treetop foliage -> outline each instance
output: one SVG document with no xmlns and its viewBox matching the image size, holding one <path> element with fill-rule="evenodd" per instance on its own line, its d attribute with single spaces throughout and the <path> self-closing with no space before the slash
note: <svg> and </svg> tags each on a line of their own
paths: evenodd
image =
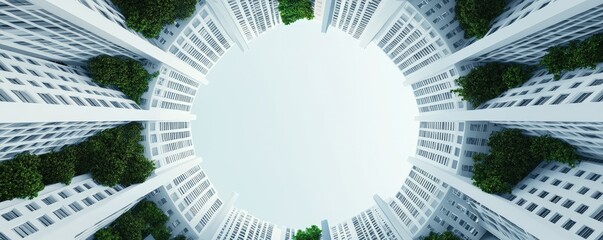
<svg viewBox="0 0 603 240">
<path fill-rule="evenodd" d="M 91 75 L 92 81 L 102 86 L 115 86 L 129 98 L 137 103 L 140 103 L 140 98 L 148 89 L 149 81 L 158 75 L 158 72 L 151 74 L 146 71 L 141 63 L 133 59 L 124 57 L 104 55 L 100 55 L 90 59 L 88 63 L 88 67 Z"/>
<path fill-rule="evenodd" d="M 474 167 L 473 184 L 478 187 L 483 191 L 489 193 L 510 193 L 513 187 L 529 174 L 541 161 L 557 161 L 568 164 L 572 167 L 578 163 L 579 159 L 573 147 L 567 143 L 549 136 L 544 136 L 534 137 L 523 135 L 520 129 L 507 129 L 493 133 L 490 137 L 488 143 L 491 149 L 490 154 L 478 153 L 473 155 Z"/>
<path fill-rule="evenodd" d="M 165 224 L 170 218 L 162 212 L 153 202 L 146 200 L 142 200 L 133 208 L 123 214 L 118 218 L 109 226 L 107 228 L 101 229 L 94 234 L 95 239 L 100 240 L 135 239 L 142 239 L 150 234 L 157 240 L 169 240 L 171 235 Z"/>
<path fill-rule="evenodd" d="M 422 240 L 461 240 L 460 238 L 456 236 L 450 231 L 446 231 L 441 233 L 437 233 L 432 231 L 428 235 L 421 238 L 419 239 Z"/>
<path fill-rule="evenodd" d="M 490 23 L 503 12 L 506 5 L 505 0 L 457 0 L 456 3 L 455 10 L 456 18 L 461 26 L 464 30 L 466 39 L 467 38 L 473 37 L 480 38 L 484 37 L 490 28 Z"/>
<path fill-rule="evenodd" d="M 313 226 L 307 228 L 304 230 L 298 230 L 296 234 L 293 236 L 293 240 L 320 240 L 321 236 L 322 230 L 315 225 L 311 225 Z"/>
<path fill-rule="evenodd" d="M 44 185 L 42 181 L 42 175 L 39 173 L 38 168 L 40 160 L 38 156 L 27 153 L 23 153 L 18 155 L 17 155 L 11 160 L 4 161 L 0 162 L 0 201 L 11 200 L 15 198 L 23 198 L 32 199 L 38 195 L 38 192 L 44 189 Z"/>
<path fill-rule="evenodd" d="M 161 32 L 165 25 L 171 24 L 180 19 L 185 19 L 191 16 L 194 12 L 198 0 L 138 0 L 134 1 L 128 0 L 111 0 L 118 7 L 125 18 L 128 27 L 140 33 L 147 38 L 156 38 Z"/>
<path fill-rule="evenodd" d="M 556 80 L 560 79 L 562 74 L 566 72 L 581 68 L 589 68 L 594 69 L 598 63 L 603 62 L 603 34 L 595 34 L 582 41 L 572 41 L 568 44 L 564 46 L 556 46 L 549 48 L 547 53 L 543 58 L 540 63 L 550 73 L 554 74 L 554 79 Z"/>
<path fill-rule="evenodd" d="M 281 18 L 282 22 L 286 25 L 288 25 L 300 19 L 305 19 L 310 20 L 314 18 L 314 14 L 311 1 L 309 0 L 278 0 L 278 8 Z"/>
<path fill-rule="evenodd" d="M 466 75 L 458 78 L 455 81 L 460 88 L 451 91 L 462 97 L 462 99 L 471 103 L 473 107 L 477 107 L 491 99 L 495 98 L 507 90 L 518 86 L 526 82 L 531 76 L 533 69 L 531 66 L 516 64 L 507 64 L 492 62 L 477 67 L 473 69 Z"/>
<path fill-rule="evenodd" d="M 144 147 L 139 143 L 142 139 L 140 132 L 143 128 L 140 123 L 134 122 L 111 129 L 105 130 L 79 144 L 63 147 L 60 151 L 47 153 L 39 156 L 26 153 L 20 154 L 9 160 L 0 162 L 0 201 L 10 200 L 16 198 L 31 198 L 36 197 L 38 192 L 44 189 L 45 185 L 60 183 L 69 184 L 72 178 L 77 174 L 91 173 L 93 180 L 102 185 L 111 186 L 118 184 L 126 186 L 144 182 L 154 169 L 154 164 L 144 157 Z"/>
</svg>

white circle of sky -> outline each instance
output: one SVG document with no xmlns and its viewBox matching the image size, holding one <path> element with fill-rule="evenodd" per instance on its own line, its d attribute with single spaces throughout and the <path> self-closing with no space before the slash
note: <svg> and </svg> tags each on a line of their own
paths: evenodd
<svg viewBox="0 0 603 240">
<path fill-rule="evenodd" d="M 413 118 L 419 113 L 410 87 L 404 87 L 402 74 L 386 55 L 372 43 L 365 50 L 359 46 L 359 41 L 335 28 L 330 28 L 326 34 L 320 32 L 320 23 L 316 21 L 300 21 L 288 26 L 281 25 L 250 42 L 248 51 L 243 52 L 234 45 L 208 75 L 209 85 L 201 87 L 196 97 L 193 112 L 197 117 L 192 126 L 196 151 L 203 159 L 202 165 L 223 201 L 234 191 L 241 195 L 234 205 L 261 219 L 283 226 L 304 228 L 327 218 L 334 225 L 375 205 L 372 195 L 377 194 L 385 199 L 394 196 L 399 189 L 408 170 L 407 157 L 414 155 L 419 125 Z"/>
</svg>

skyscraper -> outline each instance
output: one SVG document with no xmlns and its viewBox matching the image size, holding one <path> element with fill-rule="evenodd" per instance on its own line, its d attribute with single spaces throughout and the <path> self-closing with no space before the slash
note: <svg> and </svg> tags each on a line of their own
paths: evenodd
<svg viewBox="0 0 603 240">
<path fill-rule="evenodd" d="M 382 49 L 405 77 L 404 84 L 412 89 L 419 112 L 419 130 L 416 154 L 408 158 L 411 168 L 399 190 L 386 198 L 374 197 L 376 205 L 336 225 L 322 221 L 322 239 L 415 239 L 433 232 L 450 231 L 463 239 L 603 239 L 603 115 L 599 110 L 603 101 L 603 62 L 592 69 L 578 69 L 564 73 L 558 81 L 544 69 L 536 69 L 529 80 L 477 106 L 473 106 L 451 91 L 459 87 L 455 80 L 470 73 L 473 69 L 489 62 L 537 64 L 551 46 L 562 45 L 603 32 L 603 3 L 591 0 L 560 1 L 548 0 L 508 1 L 504 12 L 494 20 L 483 38 L 466 37 L 455 13 L 456 2 L 452 0 L 421 1 L 369 0 L 315 0 L 312 5 L 323 32 L 335 27 L 358 40 L 361 47 L 373 44 Z M 110 1 L 2 0 L 0 4 L 0 106 L 4 113 L 0 118 L 0 161 L 8 161 L 20 153 L 44 154 L 83 141 L 101 131 L 134 121 L 142 122 L 144 154 L 157 167 L 145 182 L 126 187 L 120 185 L 109 187 L 95 183 L 90 173 L 77 176 L 68 184 L 49 184 L 34 199 L 16 199 L 0 202 L 0 239 L 88 239 L 98 230 L 108 225 L 142 199 L 153 201 L 169 218 L 167 225 L 173 236 L 180 235 L 195 239 L 292 239 L 295 230 L 264 221 L 235 206 L 236 194 L 227 200 L 211 183 L 194 148 L 191 130 L 196 117 L 190 113 L 198 90 L 208 81 L 204 78 L 233 45 L 246 51 L 249 42 L 280 24 L 277 0 L 210 0 L 197 2 L 194 14 L 165 27 L 156 39 L 147 39 L 127 27 L 124 17 Z M 516 128 L 531 136 L 549 135 L 575 146 L 582 162 L 574 168 L 557 162 L 543 162 L 508 193 L 498 195 L 485 193 L 472 184 L 474 154 L 489 152 L 488 139 L 492 133 L 507 128 Z M 128 57 L 141 61 L 148 72 L 158 72 L 138 104 L 114 88 L 100 86 L 92 81 L 86 68 L 88 59 L 103 54 Z"/>
</svg>

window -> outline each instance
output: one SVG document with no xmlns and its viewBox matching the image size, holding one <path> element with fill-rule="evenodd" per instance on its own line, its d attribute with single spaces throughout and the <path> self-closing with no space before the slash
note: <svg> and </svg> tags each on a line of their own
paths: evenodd
<svg viewBox="0 0 603 240">
<path fill-rule="evenodd" d="M 553 196 L 550 200 L 550 202 L 557 203 L 561 198 L 560 196 L 557 195 Z"/>
<path fill-rule="evenodd" d="M 575 202 L 575 201 L 568 199 L 562 204 L 563 207 L 568 208 L 572 206 Z"/>
<path fill-rule="evenodd" d="M 581 85 L 582 82 L 577 82 L 571 85 L 573 86 L 570 87 L 571 89 L 576 88 Z"/>
<path fill-rule="evenodd" d="M 546 196 L 550 193 L 546 191 L 542 191 L 538 196 L 541 198 L 547 197 Z"/>
<path fill-rule="evenodd" d="M 50 94 L 42 93 L 38 93 L 38 94 L 46 103 L 51 104 L 59 104 Z"/>
<path fill-rule="evenodd" d="M 566 99 L 569 95 L 570 94 L 563 94 L 559 96 L 555 101 L 550 104 L 555 105 L 556 105 L 560 103 Z"/>
<path fill-rule="evenodd" d="M 14 209 L 10 211 L 3 214 L 2 213 L 2 217 L 8 221 L 10 221 L 21 216 L 22 215 L 18 210 Z"/>
<path fill-rule="evenodd" d="M 576 222 L 570 219 L 567 222 L 562 225 L 563 228 L 567 230 L 569 230 L 573 227 Z"/>
<path fill-rule="evenodd" d="M 539 180 L 542 182 L 546 182 L 549 178 L 550 177 L 544 176 Z"/>
<path fill-rule="evenodd" d="M 62 208 L 60 208 L 56 210 L 53 213 L 60 219 L 62 219 L 70 215 L 70 213 L 66 210 Z"/>
<path fill-rule="evenodd" d="M 582 170 L 580 170 L 576 172 L 575 176 L 580 177 L 586 172 Z"/>
<path fill-rule="evenodd" d="M 590 190 L 590 189 L 586 187 L 582 187 L 578 192 L 579 194 L 583 195 Z"/>
<path fill-rule="evenodd" d="M 591 198 L 595 199 L 599 199 L 603 193 L 599 191 L 594 192 L 591 196 Z"/>
<path fill-rule="evenodd" d="M 532 203 L 527 206 L 529 207 L 526 207 L 527 210 L 531 212 L 537 207 L 538 207 L 538 205 L 533 203 Z"/>
<path fill-rule="evenodd" d="M 79 203 L 75 202 L 74 202 L 70 204 L 69 203 L 69 207 L 75 212 L 78 212 L 82 210 L 83 209 Z"/>
<path fill-rule="evenodd" d="M 556 179 L 552 181 L 551 184 L 552 185 L 557 186 L 562 182 L 560 180 Z"/>
<path fill-rule="evenodd" d="M 522 198 L 521 200 L 520 198 L 519 202 L 518 200 L 516 204 L 520 206 L 523 206 L 521 205 L 525 204 L 526 200 Z"/>
<path fill-rule="evenodd" d="M 580 103 L 582 102 L 592 94 L 592 92 L 587 92 L 589 93 L 582 93 L 575 99 L 570 103 Z"/>
<path fill-rule="evenodd" d="M 599 174 L 592 173 L 590 174 L 585 178 L 592 181 L 596 181 L 602 176 Z"/>
<path fill-rule="evenodd" d="M 29 203 L 31 204 L 26 205 L 26 208 L 32 212 L 38 210 L 40 208 L 38 204 L 34 203 Z"/>
<path fill-rule="evenodd" d="M 561 217 L 563 216 L 557 213 L 552 217 L 551 217 L 549 221 L 553 223 L 557 223 L 559 219 L 563 218 Z"/>
<path fill-rule="evenodd" d="M 538 213 L 538 214 L 541 218 L 545 218 L 551 211 L 548 209 L 543 207 Z"/>
<path fill-rule="evenodd" d="M 563 188 L 567 190 L 571 189 L 574 185 L 575 184 L 570 183 L 566 183 Z"/>
<path fill-rule="evenodd" d="M 29 221 L 25 223 L 14 228 L 12 229 L 23 238 L 34 233 L 38 231 L 38 229 L 32 224 Z"/>
<path fill-rule="evenodd" d="M 12 91 L 22 102 L 27 103 L 36 103 L 36 101 L 31 98 L 28 93 L 24 92 L 25 91 L 12 90 Z"/>
<path fill-rule="evenodd" d="M 82 203 L 83 201 L 85 205 L 89 206 L 94 204 L 94 201 L 87 197 L 87 198 L 82 199 Z"/>
<path fill-rule="evenodd" d="M 54 222 L 51 218 L 46 215 L 43 216 L 37 219 L 45 226 L 48 226 L 53 224 Z"/>
<path fill-rule="evenodd" d="M 532 188 L 529 192 L 531 194 L 535 193 L 537 190 L 536 188 Z"/>
<path fill-rule="evenodd" d="M 570 168 L 566 167 L 565 167 L 559 172 L 566 173 L 570 171 Z"/>
<path fill-rule="evenodd" d="M 586 239 L 595 231 L 591 228 L 586 226 L 583 226 L 582 229 L 575 233 L 578 235 L 585 239 Z"/>
<path fill-rule="evenodd" d="M 56 200 L 53 196 L 49 196 L 49 197 L 42 199 L 42 203 L 43 202 L 47 205 L 49 205 L 55 202 L 56 202 Z"/>
<path fill-rule="evenodd" d="M 80 193 L 84 191 L 80 186 L 78 186 L 73 189 L 78 193 Z"/>
<path fill-rule="evenodd" d="M 598 211 L 594 213 L 591 217 L 592 218 L 600 222 L 603 222 L 603 207 L 601 207 Z"/>
<path fill-rule="evenodd" d="M 581 214 L 583 214 L 589 207 L 583 204 L 581 204 L 575 211 Z"/>
</svg>

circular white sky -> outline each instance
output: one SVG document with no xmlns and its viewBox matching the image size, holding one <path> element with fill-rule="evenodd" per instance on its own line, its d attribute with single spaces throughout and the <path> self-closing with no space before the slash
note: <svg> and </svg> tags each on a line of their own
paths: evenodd
<svg viewBox="0 0 603 240">
<path fill-rule="evenodd" d="M 373 195 L 378 194 L 385 199 L 393 196 L 402 184 L 407 169 L 406 158 L 414 154 L 418 134 L 417 109 L 410 87 L 403 87 L 403 77 L 397 68 L 379 48 L 371 44 L 365 49 L 359 47 L 359 41 L 333 27 L 325 34 L 320 32 L 320 23 L 315 21 L 300 21 L 288 26 L 280 26 L 265 33 L 251 42 L 247 51 L 243 52 L 235 46 L 224 56 L 207 77 L 209 85 L 201 87 L 196 97 L 193 112 L 198 118 L 193 123 L 194 140 L 197 154 L 203 158 L 202 165 L 222 198 L 227 199 L 233 191 L 241 194 L 234 206 L 246 210 L 256 217 L 284 226 L 304 228 L 327 218 L 331 224 L 336 224 L 374 205 Z"/>
</svg>

